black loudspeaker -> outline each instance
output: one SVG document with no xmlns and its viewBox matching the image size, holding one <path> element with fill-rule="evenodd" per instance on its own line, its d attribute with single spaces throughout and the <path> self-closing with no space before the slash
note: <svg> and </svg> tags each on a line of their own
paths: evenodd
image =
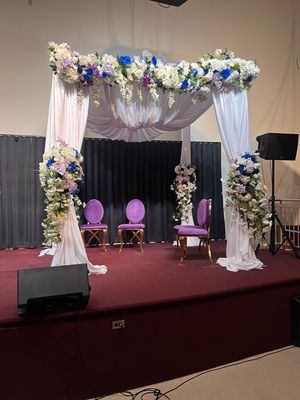
<svg viewBox="0 0 300 400">
<path fill-rule="evenodd" d="M 164 4 L 171 6 L 176 6 L 178 7 L 185 3 L 188 0 L 151 0 L 151 1 Z"/>
<path fill-rule="evenodd" d="M 295 346 L 300 347 L 300 296 L 296 296 L 292 297 L 290 302 L 291 320 L 291 343 Z"/>
<path fill-rule="evenodd" d="M 90 289 L 88 278 L 88 273 L 87 264 L 78 264 L 76 265 L 67 265 L 45 268 L 38 268 L 17 270 L 17 292 L 18 310 L 20 315 L 31 314 L 43 314 L 57 312 L 83 309 L 88 305 Z"/>
<path fill-rule="evenodd" d="M 298 141 L 298 134 L 271 133 L 267 133 L 256 137 L 258 144 L 258 148 L 257 152 L 259 153 L 261 158 L 269 160 L 295 160 L 297 151 Z"/>
</svg>

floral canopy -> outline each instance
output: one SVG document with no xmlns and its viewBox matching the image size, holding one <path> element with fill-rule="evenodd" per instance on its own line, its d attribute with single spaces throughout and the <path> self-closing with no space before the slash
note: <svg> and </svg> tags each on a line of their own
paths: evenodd
<svg viewBox="0 0 300 400">
<path fill-rule="evenodd" d="M 212 54 L 206 54 L 195 62 L 182 61 L 175 63 L 168 63 L 164 58 L 158 58 L 145 50 L 141 56 L 131 57 L 125 54 L 117 57 L 106 54 L 101 56 L 97 53 L 84 56 L 75 51 L 66 43 L 57 44 L 50 41 L 49 46 L 50 65 L 54 73 L 53 77 L 47 129 L 45 152 L 49 152 L 58 140 L 62 140 L 71 147 L 80 150 L 86 127 L 108 138 L 130 141 L 141 141 L 150 140 L 168 131 L 184 130 L 181 163 L 190 163 L 189 134 L 189 127 L 198 118 L 214 103 L 219 128 L 224 149 L 228 160 L 232 161 L 239 155 L 249 151 L 249 133 L 247 92 L 260 71 L 256 63 L 236 57 L 232 51 L 218 49 Z M 231 270 L 261 268 L 262 264 L 256 257 L 250 244 L 247 224 L 242 224 L 238 212 L 231 224 L 228 240 L 232 248 L 227 247 L 227 258 L 219 259 L 218 263 Z M 70 206 L 61 233 L 61 238 L 54 255 L 52 265 L 60 265 L 86 262 L 87 258 L 80 234 L 74 210 Z M 89 263 L 89 271 L 97 273 L 97 269 Z M 229 241 L 232 229 L 235 237 L 234 241 Z"/>
</svg>

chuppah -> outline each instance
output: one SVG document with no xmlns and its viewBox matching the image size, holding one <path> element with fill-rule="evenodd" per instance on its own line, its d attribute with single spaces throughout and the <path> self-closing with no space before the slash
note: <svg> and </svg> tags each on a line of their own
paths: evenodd
<svg viewBox="0 0 300 400">
<path fill-rule="evenodd" d="M 205 55 L 196 62 L 182 61 L 170 64 L 145 50 L 141 56 L 131 57 L 125 54 L 117 57 L 106 54 L 101 56 L 97 53 L 84 56 L 75 51 L 66 43 L 57 44 L 50 41 L 49 46 L 50 65 L 53 71 L 45 150 L 40 169 L 41 181 L 46 193 L 47 215 L 44 225 L 45 243 L 54 250 L 52 266 L 81 263 L 86 262 L 90 273 L 106 273 L 106 266 L 94 266 L 89 262 L 79 230 L 76 208 L 79 204 L 77 183 L 82 177 L 80 149 L 86 128 L 107 138 L 141 142 L 154 139 L 167 131 L 182 130 L 182 144 L 181 165 L 189 166 L 190 162 L 190 125 L 214 104 L 219 129 L 226 156 L 231 166 L 228 182 L 228 195 L 233 209 L 227 243 L 226 258 L 221 258 L 216 262 L 230 271 L 260 269 L 264 265 L 256 257 L 251 241 L 252 236 L 259 241 L 270 226 L 265 188 L 261 181 L 258 156 L 250 153 L 248 106 L 247 92 L 260 71 L 256 63 L 236 57 L 232 51 L 217 49 L 214 53 Z M 191 208 L 183 218 L 191 220 Z"/>
</svg>

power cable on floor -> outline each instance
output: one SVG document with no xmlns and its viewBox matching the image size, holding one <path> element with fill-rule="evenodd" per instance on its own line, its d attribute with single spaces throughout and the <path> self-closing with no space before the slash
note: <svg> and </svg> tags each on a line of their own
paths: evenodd
<svg viewBox="0 0 300 400">
<path fill-rule="evenodd" d="M 157 388 L 145 388 L 135 393 L 130 391 L 126 391 L 120 392 L 120 394 L 133 400 L 137 399 L 138 395 L 143 400 L 146 395 L 153 395 L 153 400 L 157 400 L 161 399 L 172 400 L 169 396 L 170 393 L 173 392 L 189 382 L 203 375 L 213 372 L 248 363 L 254 362 L 275 354 L 283 352 L 295 347 L 292 345 L 287 347 L 277 350 L 266 353 L 259 356 L 255 356 L 248 359 L 243 360 L 235 362 L 222 366 L 203 371 L 187 379 L 175 387 L 163 393 Z M 100 400 L 110 396 L 111 395 L 105 395 L 103 396 L 97 397 L 93 400 Z"/>
</svg>

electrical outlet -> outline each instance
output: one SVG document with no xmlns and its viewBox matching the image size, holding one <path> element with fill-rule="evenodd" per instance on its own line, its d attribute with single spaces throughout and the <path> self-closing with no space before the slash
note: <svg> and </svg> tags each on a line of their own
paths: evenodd
<svg viewBox="0 0 300 400">
<path fill-rule="evenodd" d="M 125 327 L 125 320 L 115 320 L 117 321 L 112 321 L 112 328 L 113 330 L 118 329 L 124 329 Z"/>
</svg>

